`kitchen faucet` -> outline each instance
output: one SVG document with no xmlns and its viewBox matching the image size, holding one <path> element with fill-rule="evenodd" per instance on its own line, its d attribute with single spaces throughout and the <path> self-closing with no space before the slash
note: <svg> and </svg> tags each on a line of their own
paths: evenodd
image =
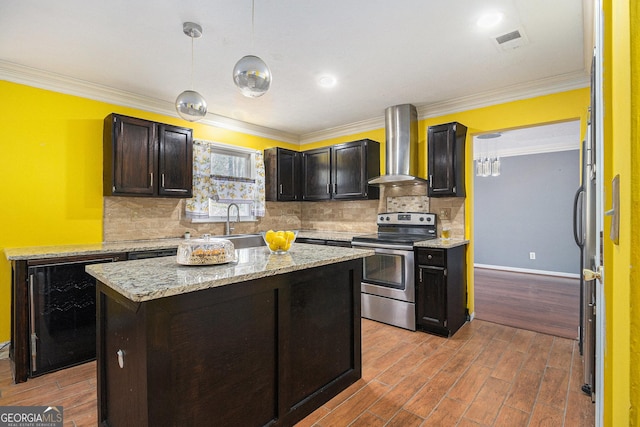
<svg viewBox="0 0 640 427">
<path fill-rule="evenodd" d="M 225 226 L 225 234 L 228 235 L 234 230 L 234 228 L 230 226 L 230 211 L 233 206 L 237 207 L 236 208 L 237 214 L 236 222 L 240 222 L 240 218 L 239 207 L 236 203 L 230 203 L 227 209 L 227 217 Z"/>
</svg>

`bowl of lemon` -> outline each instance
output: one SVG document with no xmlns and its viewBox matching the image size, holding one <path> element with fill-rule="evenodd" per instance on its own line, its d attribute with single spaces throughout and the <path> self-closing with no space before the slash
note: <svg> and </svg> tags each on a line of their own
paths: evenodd
<svg viewBox="0 0 640 427">
<path fill-rule="evenodd" d="M 271 230 L 261 233 L 266 245 L 269 249 L 272 254 L 283 254 L 288 252 L 292 246 L 297 236 L 298 231 L 282 230 L 277 231 Z"/>
</svg>

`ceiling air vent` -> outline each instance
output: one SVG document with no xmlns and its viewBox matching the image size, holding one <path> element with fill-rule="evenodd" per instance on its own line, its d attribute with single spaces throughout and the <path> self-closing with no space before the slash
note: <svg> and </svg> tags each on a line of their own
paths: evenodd
<svg viewBox="0 0 640 427">
<path fill-rule="evenodd" d="M 519 48 L 528 44 L 528 39 L 522 28 L 519 28 L 504 34 L 493 37 L 492 39 L 496 45 L 497 48 L 502 51 L 510 51 Z"/>
</svg>

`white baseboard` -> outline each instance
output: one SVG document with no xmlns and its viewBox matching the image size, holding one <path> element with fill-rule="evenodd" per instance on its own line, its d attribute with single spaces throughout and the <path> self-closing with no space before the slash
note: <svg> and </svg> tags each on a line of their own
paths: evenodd
<svg viewBox="0 0 640 427">
<path fill-rule="evenodd" d="M 513 267 L 491 265 L 481 264 L 474 264 L 474 268 L 479 268 L 497 270 L 516 272 L 551 276 L 570 278 L 580 278 L 580 274 L 562 272 L 548 271 L 542 270 L 528 269 Z"/>
<path fill-rule="evenodd" d="M 0 343 L 0 360 L 3 359 L 8 359 L 9 357 L 10 341 L 8 341 L 6 342 Z"/>
</svg>

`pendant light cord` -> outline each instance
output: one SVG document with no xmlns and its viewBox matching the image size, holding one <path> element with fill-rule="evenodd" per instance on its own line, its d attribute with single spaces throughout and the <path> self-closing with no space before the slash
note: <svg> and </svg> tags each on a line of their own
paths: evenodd
<svg viewBox="0 0 640 427">
<path fill-rule="evenodd" d="M 254 31 L 255 13 L 255 0 L 252 0 L 252 29 L 251 38 L 252 50 L 254 50 Z"/>
<path fill-rule="evenodd" d="M 194 65 L 194 39 L 193 34 L 190 35 L 191 41 L 191 90 L 193 90 L 193 85 Z"/>
</svg>

